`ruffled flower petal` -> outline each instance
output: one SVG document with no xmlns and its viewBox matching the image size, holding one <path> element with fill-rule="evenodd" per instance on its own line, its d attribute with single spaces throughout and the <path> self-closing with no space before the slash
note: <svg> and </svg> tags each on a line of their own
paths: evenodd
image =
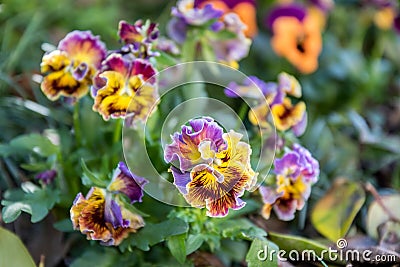
<svg viewBox="0 0 400 267">
<path fill-rule="evenodd" d="M 45 76 L 41 85 L 41 89 L 48 98 L 52 100 L 56 100 L 61 96 L 78 99 L 84 96 L 88 91 L 91 84 L 94 74 L 99 67 L 106 54 L 105 45 L 100 41 L 98 37 L 93 36 L 90 31 L 73 31 L 66 36 L 58 45 L 58 49 L 44 55 L 41 64 L 41 71 Z"/>
<path fill-rule="evenodd" d="M 134 24 L 130 24 L 125 21 L 119 21 L 118 34 L 121 40 L 125 43 L 151 43 L 157 39 L 159 35 L 157 24 L 149 21 L 144 22 L 141 20 L 137 20 Z"/>
<path fill-rule="evenodd" d="M 211 119 L 207 118 L 201 122 L 200 119 L 194 123 L 191 123 L 193 130 L 201 130 L 185 134 L 193 134 L 193 139 L 188 139 L 191 143 L 191 147 L 185 147 L 189 154 L 190 150 L 195 150 L 199 158 L 204 160 L 191 165 L 190 171 L 171 167 L 171 170 L 174 176 L 174 183 L 186 199 L 193 207 L 202 208 L 207 207 L 207 216 L 218 217 L 222 217 L 227 215 L 229 209 L 241 209 L 246 204 L 240 198 L 246 189 L 250 189 L 255 184 L 257 175 L 252 169 L 250 165 L 250 161 L 251 149 L 249 145 L 241 141 L 242 135 L 238 133 L 231 131 L 222 135 L 223 143 L 216 146 L 212 139 L 209 139 L 207 135 L 203 133 L 206 125 L 210 125 Z M 174 143 L 170 145 L 169 150 L 177 151 L 176 140 L 179 142 L 179 134 L 175 135 Z M 167 150 L 165 151 L 166 159 L 171 158 L 179 153 L 172 154 Z M 222 134 L 222 129 L 218 129 L 218 135 Z M 183 157 L 177 157 L 181 164 Z"/>
<path fill-rule="evenodd" d="M 144 178 L 136 175 L 130 172 L 128 168 L 124 162 L 120 162 L 117 169 L 114 171 L 112 180 L 109 186 L 108 185 L 108 190 L 115 192 L 119 192 L 123 193 L 129 197 L 131 203 L 138 202 L 142 202 L 143 192 L 142 188 L 149 182 Z"/>
<path fill-rule="evenodd" d="M 164 159 L 168 162 L 179 160 L 179 167 L 181 171 L 186 171 L 198 163 L 202 162 L 201 154 L 198 148 L 201 141 L 206 140 L 211 141 L 213 149 L 216 151 L 222 146 L 224 142 L 222 138 L 223 130 L 212 118 L 206 117 L 205 118 L 190 120 L 188 126 L 183 126 L 181 133 L 176 133 L 172 136 L 173 142 L 165 147 L 164 152 Z"/>
<path fill-rule="evenodd" d="M 131 115 L 138 120 L 145 120 L 148 115 L 150 115 L 150 111 L 157 102 L 158 96 L 155 74 L 155 70 L 150 63 L 144 60 L 138 59 L 128 63 L 128 73 L 126 73 L 126 67 L 125 60 L 121 57 L 112 57 L 113 66 L 119 70 L 108 70 L 103 72 L 98 75 L 100 79 L 104 79 L 105 85 L 96 91 L 92 92 L 95 96 L 95 101 L 93 109 L 101 114 L 105 120 L 112 118 L 124 117 Z M 102 85 L 99 79 L 95 84 Z"/>
<path fill-rule="evenodd" d="M 274 172 L 276 175 L 276 184 L 272 186 L 268 187 L 263 186 L 259 188 L 264 204 L 264 206 L 261 212 L 262 216 L 268 220 L 272 207 L 280 220 L 293 220 L 295 211 L 303 208 L 311 193 L 311 186 L 317 181 L 319 173 L 319 166 L 318 161 L 313 158 L 309 151 L 297 144 L 294 144 L 293 150 L 286 152 L 282 158 L 275 159 L 274 166 Z"/>
<path fill-rule="evenodd" d="M 303 147 L 298 144 L 294 144 L 293 147 L 293 152 L 298 153 L 296 154 L 300 155 L 299 159 L 299 163 L 301 167 L 300 170 L 302 176 L 306 179 L 312 183 L 313 183 L 317 182 L 320 172 L 319 166 L 319 162 L 315 159 L 307 149 Z"/>
<path fill-rule="evenodd" d="M 96 69 L 100 68 L 101 62 L 105 58 L 106 54 L 106 48 L 104 43 L 100 41 L 99 36 L 95 36 L 89 31 L 74 31 L 68 34 L 67 34 L 65 38 L 61 40 L 58 46 L 59 50 L 67 52 L 67 53 L 71 60 L 76 62 L 85 63 L 89 66 Z"/>
<path fill-rule="evenodd" d="M 173 7 L 171 13 L 174 17 L 182 18 L 187 24 L 192 25 L 198 26 L 203 25 L 211 20 L 218 19 L 222 16 L 223 12 L 219 10 L 214 9 L 211 5 L 206 5 L 202 8 L 197 8 L 194 4 L 194 0 L 181 0 L 177 3 L 177 7 Z"/>
<path fill-rule="evenodd" d="M 293 107 L 290 98 L 285 98 L 282 104 L 277 104 L 271 107 L 271 111 L 274 121 L 276 128 L 281 131 L 285 131 L 297 124 L 302 120 L 306 109 L 305 102 L 299 102 Z"/>
<path fill-rule="evenodd" d="M 74 201 L 70 211 L 72 221 L 74 229 L 78 230 L 87 236 L 88 240 L 99 240 L 106 245 L 118 245 L 131 233 L 135 232 L 140 228 L 144 226 L 144 221 L 140 216 L 129 211 L 123 207 L 102 189 L 96 187 L 92 187 L 85 199 L 81 193 L 79 193 Z"/>
</svg>

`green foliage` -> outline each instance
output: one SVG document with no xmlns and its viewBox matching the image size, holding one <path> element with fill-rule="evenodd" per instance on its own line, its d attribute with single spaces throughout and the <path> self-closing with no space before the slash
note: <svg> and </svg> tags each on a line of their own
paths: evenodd
<svg viewBox="0 0 400 267">
<path fill-rule="evenodd" d="M 260 266 L 271 267 L 278 267 L 278 260 L 277 253 L 279 250 L 278 246 L 270 241 L 264 239 L 260 239 L 256 238 L 258 239 L 254 239 L 246 256 L 246 261 L 249 267 L 256 267 Z"/>
<path fill-rule="evenodd" d="M 48 214 L 49 210 L 53 208 L 54 204 L 59 201 L 59 191 L 48 187 L 41 188 L 37 186 L 30 182 L 26 182 L 21 185 L 21 189 L 9 190 L 4 194 L 4 200 L 0 201 L 3 206 L 2 213 L 4 222 L 9 223 L 14 221 L 20 216 L 21 212 L 25 212 L 31 215 L 31 222 L 36 223 L 40 221 Z"/>
<path fill-rule="evenodd" d="M 0 155 L 4 157 L 17 154 L 22 154 L 32 152 L 40 156 L 44 157 L 48 157 L 52 155 L 57 154 L 60 149 L 55 145 L 47 138 L 41 135 L 37 134 L 30 134 L 28 135 L 23 135 L 15 138 L 8 144 L 0 145 Z"/>
<path fill-rule="evenodd" d="M 186 234 L 179 234 L 181 235 L 176 235 L 170 236 L 166 239 L 167 245 L 172 255 L 176 258 L 179 263 L 183 264 L 185 261 L 187 253 L 185 240 L 186 238 Z"/>
<path fill-rule="evenodd" d="M 29 267 L 35 267 L 36 265 L 30 255 L 26 248 L 19 238 L 18 236 L 7 230 L 3 228 L 0 228 L 0 266 L 17 267 L 22 267 L 20 266 Z"/>
<path fill-rule="evenodd" d="M 123 251 L 130 247 L 137 247 L 142 250 L 146 251 L 150 249 L 150 246 L 152 246 L 163 241 L 167 238 L 171 236 L 180 235 L 188 231 L 188 227 L 187 223 L 179 219 L 170 219 L 157 224 L 153 224 L 149 223 L 141 230 L 136 234 L 129 237 L 120 245 L 120 249 Z"/>
</svg>

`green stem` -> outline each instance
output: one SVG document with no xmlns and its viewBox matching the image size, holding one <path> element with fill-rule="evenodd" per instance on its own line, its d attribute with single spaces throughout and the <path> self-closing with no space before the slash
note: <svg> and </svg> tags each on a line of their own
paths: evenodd
<svg viewBox="0 0 400 267">
<path fill-rule="evenodd" d="M 117 119 L 115 123 L 115 126 L 113 136 L 113 147 L 118 143 L 121 141 L 121 137 L 122 131 L 123 122 L 122 119 Z M 119 153 L 114 153 L 116 154 L 112 156 L 111 160 L 112 165 L 114 165 L 118 163 L 119 159 Z"/>
<path fill-rule="evenodd" d="M 80 105 L 80 101 L 77 101 L 75 104 L 74 108 L 73 117 L 73 124 L 75 135 L 76 141 L 78 148 L 81 144 L 81 136 L 80 119 L 79 113 Z"/>
<path fill-rule="evenodd" d="M 246 103 L 244 102 L 243 102 L 240 107 L 238 114 L 239 118 L 243 121 L 244 121 L 246 116 L 248 113 L 248 107 Z"/>
<path fill-rule="evenodd" d="M 123 124 L 122 119 L 118 119 L 117 118 L 116 123 L 113 136 L 113 144 L 114 144 L 120 141 L 122 130 L 122 128 Z"/>
</svg>

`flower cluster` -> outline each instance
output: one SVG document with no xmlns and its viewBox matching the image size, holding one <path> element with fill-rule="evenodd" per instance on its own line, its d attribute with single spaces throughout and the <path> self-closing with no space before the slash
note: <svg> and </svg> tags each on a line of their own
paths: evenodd
<svg viewBox="0 0 400 267">
<path fill-rule="evenodd" d="M 241 209 L 246 203 L 240 199 L 246 189 L 250 189 L 255 183 L 258 175 L 252 169 L 250 163 L 251 147 L 246 143 L 241 141 L 242 135 L 231 130 L 230 132 L 224 133 L 222 128 L 211 118 L 207 117 L 202 118 L 190 120 L 188 124 L 183 126 L 181 132 L 177 132 L 172 136 L 173 142 L 165 147 L 164 154 L 165 161 L 171 163 L 177 163 L 177 166 L 171 166 L 170 170 L 174 177 L 174 184 L 184 196 L 188 203 L 197 208 L 207 208 L 207 215 L 214 217 L 222 217 L 228 214 L 229 208 L 234 209 Z"/>
<path fill-rule="evenodd" d="M 112 180 L 106 189 L 97 187 L 92 187 L 85 198 L 80 192 L 76 197 L 70 210 L 71 220 L 75 229 L 86 235 L 88 240 L 99 240 L 106 245 L 119 245 L 130 233 L 134 233 L 140 228 L 144 226 L 144 221 L 141 216 L 131 211 L 126 205 L 122 198 L 127 197 L 130 203 L 141 202 L 143 194 L 142 188 L 148 181 L 141 177 L 132 174 L 124 163 L 120 162 L 113 174 Z"/>
<path fill-rule="evenodd" d="M 280 158 L 276 158 L 274 162 L 274 173 L 276 176 L 276 183 L 271 186 L 261 186 L 259 190 L 261 194 L 264 204 L 262 211 L 262 216 L 267 220 L 270 216 L 272 207 L 279 219 L 287 221 L 293 219 L 296 210 L 301 210 L 310 195 L 312 185 L 317 182 L 319 174 L 319 164 L 317 160 L 313 158 L 308 150 L 298 144 L 294 144 L 292 150 L 287 152 Z"/>
<path fill-rule="evenodd" d="M 282 71 L 278 76 L 278 82 L 265 82 L 253 76 L 248 77 L 241 86 L 234 82 L 230 83 L 225 90 L 225 94 L 229 97 L 240 97 L 249 99 L 256 102 L 256 106 L 249 111 L 249 119 L 252 124 L 258 125 L 262 128 L 269 128 L 273 122 L 277 129 L 281 134 L 290 129 L 297 137 L 303 134 L 307 125 L 307 116 L 305 102 L 299 101 L 293 105 L 291 97 L 300 98 L 302 94 L 301 86 L 296 78 Z M 261 215 L 268 220 L 272 207 L 280 220 L 290 220 L 294 218 L 295 211 L 302 209 L 310 194 L 312 185 L 317 182 L 319 174 L 319 165 L 318 161 L 314 159 L 309 151 L 297 144 L 293 144 L 292 148 L 285 147 L 286 143 L 285 136 L 283 133 L 278 139 L 279 144 L 274 144 L 277 150 L 277 155 L 282 155 L 282 158 L 276 158 L 273 165 L 274 183 L 262 186 L 259 188 L 264 204 Z"/>
<path fill-rule="evenodd" d="M 57 50 L 45 54 L 42 59 L 41 70 L 45 76 L 41 85 L 42 90 L 50 100 L 55 100 L 61 96 L 78 99 L 86 95 L 91 86 L 91 94 L 94 100 L 93 110 L 99 112 L 105 120 L 112 118 L 123 118 L 131 116 L 138 120 L 143 120 L 150 114 L 157 102 L 158 97 L 157 82 L 155 77 L 156 71 L 149 58 L 159 55 L 152 50 L 153 44 L 157 39 L 159 34 L 157 24 L 148 21 L 144 22 L 140 20 L 132 25 L 124 21 L 119 22 L 118 36 L 123 44 L 120 50 L 107 51 L 104 45 L 97 36 L 93 36 L 90 31 L 74 31 L 66 36 L 59 44 Z"/>
<path fill-rule="evenodd" d="M 318 58 L 322 48 L 322 41 L 321 32 L 325 22 L 325 13 L 317 8 L 306 8 L 298 4 L 288 4 L 276 6 L 270 13 L 266 21 L 267 26 L 272 30 L 273 34 L 271 41 L 271 45 L 276 54 L 285 58 L 301 72 L 307 74 L 314 72 L 318 67 Z"/>
<path fill-rule="evenodd" d="M 272 122 L 273 122 L 279 131 L 285 131 L 291 129 L 297 137 L 304 133 L 307 123 L 307 116 L 305 103 L 300 101 L 295 104 L 292 103 L 292 100 L 289 96 L 297 98 L 301 97 L 302 93 L 301 87 L 296 78 L 286 73 L 283 72 L 278 75 L 278 82 L 265 82 L 251 75 L 246 81 L 245 79 L 243 86 L 233 82 L 229 84 L 224 93 L 229 97 L 241 97 L 253 99 L 257 102 L 257 106 L 249 111 L 249 118 L 253 125 L 258 125 L 263 128 L 268 128 Z M 259 98 L 260 93 L 258 92 L 261 90 L 263 98 Z"/>
</svg>

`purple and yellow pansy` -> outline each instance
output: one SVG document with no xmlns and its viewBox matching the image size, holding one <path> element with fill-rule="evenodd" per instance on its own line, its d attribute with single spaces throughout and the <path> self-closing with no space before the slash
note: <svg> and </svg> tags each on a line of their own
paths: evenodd
<svg viewBox="0 0 400 267">
<path fill-rule="evenodd" d="M 188 125 L 184 125 L 181 132 L 177 132 L 172 136 L 173 142 L 165 147 L 164 156 L 166 161 L 173 164 L 177 162 L 178 166 L 171 166 L 170 169 L 174 177 L 174 183 L 190 205 L 194 207 L 207 209 L 207 215 L 213 217 L 222 217 L 228 214 L 229 209 L 241 209 L 246 203 L 240 199 L 245 190 L 249 190 L 256 183 L 257 175 L 251 167 L 250 162 L 251 149 L 249 145 L 241 140 L 242 135 L 231 130 L 231 131 L 225 134 L 223 130 L 212 118 L 206 117 L 190 120 Z"/>
<path fill-rule="evenodd" d="M 125 164 L 121 162 L 118 166 L 114 173 L 113 179 L 107 189 L 96 187 L 91 188 L 86 197 L 79 193 L 76 197 L 70 211 L 70 215 L 74 230 L 79 230 L 82 234 L 86 234 L 88 240 L 98 240 L 105 245 L 112 245 L 117 246 L 131 233 L 133 233 L 145 225 L 143 218 L 139 215 L 134 213 L 124 205 L 128 205 L 121 200 L 122 194 L 126 195 L 130 199 L 131 203 L 141 200 L 143 194 L 142 187 L 148 182 L 144 178 L 136 176 L 129 171 Z"/>
<path fill-rule="evenodd" d="M 132 53 L 137 58 L 142 58 L 146 59 L 152 56 L 159 55 L 151 50 L 154 42 L 158 39 L 159 35 L 158 25 L 148 20 L 145 23 L 141 20 L 137 20 L 134 24 L 130 24 L 125 21 L 119 21 L 118 34 L 120 40 L 124 45 L 121 49 L 121 53 Z"/>
<path fill-rule="evenodd" d="M 157 82 L 155 77 L 156 71 L 150 62 L 143 59 L 132 59 L 129 55 L 125 56 L 113 52 L 102 64 L 101 71 L 96 75 L 92 91 L 92 95 L 95 101 L 93 106 L 93 110 L 99 112 L 105 120 L 112 118 L 124 118 L 132 115 L 136 120 L 145 120 L 150 113 L 158 98 Z"/>
<path fill-rule="evenodd" d="M 57 49 L 44 55 L 41 64 L 41 73 L 45 76 L 40 86 L 43 92 L 50 100 L 55 100 L 62 96 L 78 99 L 86 95 L 92 83 L 92 78 L 101 65 L 102 60 L 106 57 L 106 48 L 103 42 L 101 42 L 98 36 L 94 36 L 90 31 L 73 31 L 60 41 Z"/>
<path fill-rule="evenodd" d="M 269 219 L 271 210 L 273 209 L 279 219 L 287 221 L 293 219 L 296 210 L 301 210 L 308 199 L 310 195 L 312 185 L 318 181 L 319 171 L 319 164 L 317 160 L 313 158 L 308 150 L 298 144 L 294 144 L 292 150 L 287 152 L 280 158 L 275 159 L 274 164 L 274 172 L 276 176 L 276 183 L 271 186 L 261 186 L 259 190 L 264 204 L 261 213 L 265 219 Z"/>
<path fill-rule="evenodd" d="M 278 82 L 265 82 L 253 76 L 248 77 L 243 83 L 243 86 L 233 82 L 229 84 L 224 93 L 229 97 L 239 97 L 248 98 L 256 101 L 256 106 L 250 110 L 248 115 L 250 122 L 263 128 L 269 128 L 272 120 L 278 131 L 286 131 L 290 129 L 294 132 L 297 137 L 304 133 L 307 123 L 307 116 L 305 102 L 299 101 L 293 106 L 291 98 L 300 98 L 302 94 L 301 86 L 295 77 L 284 72 L 278 74 Z"/>
</svg>

